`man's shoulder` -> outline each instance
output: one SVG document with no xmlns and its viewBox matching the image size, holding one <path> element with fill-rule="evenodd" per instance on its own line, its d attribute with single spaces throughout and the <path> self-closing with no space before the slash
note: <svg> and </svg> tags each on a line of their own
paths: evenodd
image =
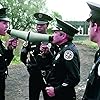
<svg viewBox="0 0 100 100">
<path fill-rule="evenodd" d="M 63 52 L 64 51 L 69 50 L 73 52 L 73 53 L 78 52 L 78 50 L 75 44 L 74 43 L 70 43 L 70 44 L 64 46 Z"/>
</svg>

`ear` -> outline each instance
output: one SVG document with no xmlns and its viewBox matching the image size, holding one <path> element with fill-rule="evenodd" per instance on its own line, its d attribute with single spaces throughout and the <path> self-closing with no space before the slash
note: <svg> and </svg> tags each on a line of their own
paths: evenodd
<svg viewBox="0 0 100 100">
<path fill-rule="evenodd" d="M 97 32 L 98 31 L 98 27 L 100 27 L 96 24 L 98 23 L 94 23 L 94 32 Z"/>
<path fill-rule="evenodd" d="M 64 40 L 67 36 L 67 34 L 65 33 L 63 33 L 63 38 Z"/>
<path fill-rule="evenodd" d="M 100 24 L 98 27 L 98 31 L 100 32 Z"/>
</svg>

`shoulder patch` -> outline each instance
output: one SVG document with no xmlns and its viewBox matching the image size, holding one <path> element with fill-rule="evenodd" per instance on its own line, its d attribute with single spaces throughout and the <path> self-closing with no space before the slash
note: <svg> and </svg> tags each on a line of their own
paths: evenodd
<svg viewBox="0 0 100 100">
<path fill-rule="evenodd" d="M 66 50 L 64 53 L 64 59 L 67 60 L 72 60 L 74 56 L 74 53 L 70 50 Z"/>
</svg>

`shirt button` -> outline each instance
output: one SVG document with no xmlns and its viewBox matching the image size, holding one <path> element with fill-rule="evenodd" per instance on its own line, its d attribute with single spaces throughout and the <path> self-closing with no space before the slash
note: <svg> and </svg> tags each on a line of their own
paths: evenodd
<svg viewBox="0 0 100 100">
<path fill-rule="evenodd" d="M 55 64 L 52 65 L 55 66 Z"/>
</svg>

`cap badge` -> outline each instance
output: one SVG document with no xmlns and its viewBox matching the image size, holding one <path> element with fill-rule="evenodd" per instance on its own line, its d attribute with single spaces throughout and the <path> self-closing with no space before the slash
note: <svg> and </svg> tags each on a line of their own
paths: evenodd
<svg viewBox="0 0 100 100">
<path fill-rule="evenodd" d="M 41 14 L 39 14 L 38 17 L 41 18 L 44 16 Z"/>
</svg>

